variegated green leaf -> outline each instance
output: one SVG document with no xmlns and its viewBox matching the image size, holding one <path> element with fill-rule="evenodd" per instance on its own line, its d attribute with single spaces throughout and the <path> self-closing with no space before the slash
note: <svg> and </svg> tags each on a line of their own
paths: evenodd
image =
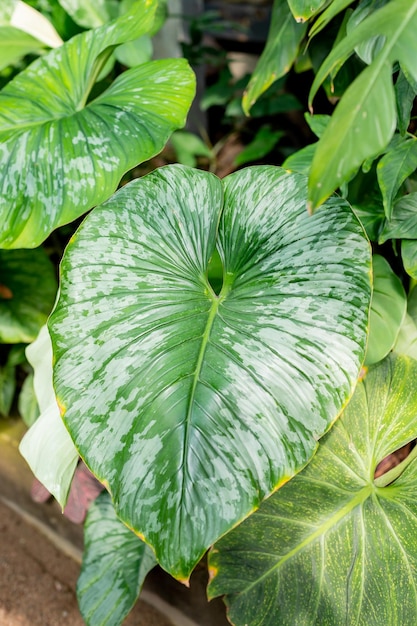
<svg viewBox="0 0 417 626">
<path fill-rule="evenodd" d="M 364 380 L 359 383 L 352 399 L 335 425 L 319 446 L 317 454 L 304 470 L 262 505 L 259 511 L 221 540 L 211 552 L 209 562 L 213 577 L 209 587 L 209 597 L 225 594 L 229 620 L 236 626 L 338 626 L 345 624 L 360 626 L 398 626 L 417 623 L 417 551 L 415 538 L 417 531 L 417 466 L 415 450 L 395 471 L 395 476 L 387 475 L 374 479 L 376 467 L 385 457 L 417 436 L 417 393 L 417 363 L 412 359 L 391 357 L 370 369 Z"/>
<path fill-rule="evenodd" d="M 417 0 L 391 0 L 386 6 L 373 12 L 336 46 L 325 60 L 317 74 L 310 93 L 310 106 L 318 88 L 329 74 L 337 70 L 359 45 L 375 36 L 384 36 L 384 44 L 370 65 L 351 83 L 339 103 L 325 132 L 319 141 L 311 169 L 309 181 L 309 207 L 313 211 L 336 189 L 344 182 L 348 181 L 366 159 L 374 156 L 387 146 L 395 130 L 397 113 L 394 90 L 392 82 L 392 65 L 397 61 L 417 81 L 417 72 L 415 60 L 417 52 Z"/>
<path fill-rule="evenodd" d="M 301 41 L 306 31 L 306 25 L 297 23 L 294 18 L 288 6 L 287 0 L 275 0 L 273 5 L 271 23 L 266 46 L 252 75 L 246 90 L 243 96 L 242 105 L 244 112 L 248 115 L 251 108 L 262 94 L 277 80 L 288 72 L 297 55 Z"/>
<path fill-rule="evenodd" d="M 268 495 L 302 467 L 315 451 L 317 439 L 329 428 L 353 390 L 364 354 L 370 293 L 369 245 L 349 206 L 341 199 L 332 200 L 328 209 L 310 218 L 305 210 L 306 178 L 275 167 L 252 167 L 221 180 L 208 173 L 180 166 L 162 168 L 120 189 L 113 198 L 90 213 L 68 247 L 62 265 L 62 283 L 59 303 L 50 319 L 55 358 L 55 388 L 66 424 L 86 464 L 101 481 L 108 484 L 118 515 L 154 548 L 160 564 L 177 578 L 186 579 L 208 546 L 251 512 Z M 207 278 L 209 260 L 217 246 L 223 263 L 224 279 L 219 296 L 214 293 Z"/>
<path fill-rule="evenodd" d="M 103 491 L 90 507 L 84 527 L 84 549 L 82 566 L 77 585 L 77 595 L 80 611 L 87 626 L 119 626 L 135 603 L 147 574 L 156 564 L 155 553 L 118 519 L 108 493 Z"/>
<path fill-rule="evenodd" d="M 47 317 L 51 311 L 55 300 L 57 285 L 54 267 L 43 249 L 39 248 L 35 250 L 0 250 L 0 342 L 7 343 L 29 343 L 35 339 L 41 327 L 46 321 Z"/>
<path fill-rule="evenodd" d="M 96 204 L 106 199 L 116 188 L 122 175 L 139 162 L 149 158 L 161 150 L 173 130 L 182 126 L 194 93 L 194 75 L 184 59 L 156 61 L 133 68 L 120 75 L 106 91 L 89 103 L 88 98 L 96 78 L 114 46 L 138 36 L 151 28 L 155 3 L 151 0 L 138 0 L 130 12 L 108 25 L 81 34 L 32 64 L 0 92 L 0 165 L 3 175 L 0 185 L 0 247 L 34 247 L 58 226 L 70 222 Z"/>
</svg>

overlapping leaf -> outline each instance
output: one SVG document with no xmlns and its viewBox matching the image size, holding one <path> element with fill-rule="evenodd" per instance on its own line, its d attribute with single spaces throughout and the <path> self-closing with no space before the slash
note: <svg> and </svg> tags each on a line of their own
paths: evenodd
<svg viewBox="0 0 417 626">
<path fill-rule="evenodd" d="M 55 300 L 57 285 L 54 268 L 49 258 L 42 248 L 34 250 L 16 250 L 10 251 L 0 250 L 0 342 L 7 343 L 28 343 L 34 340 L 52 309 Z"/>
<path fill-rule="evenodd" d="M 296 22 L 288 6 L 287 0 L 275 0 L 272 11 L 271 23 L 266 46 L 252 75 L 242 101 L 243 110 L 247 114 L 260 96 L 277 80 L 288 72 L 297 55 L 300 43 L 306 31 L 306 25 Z"/>
<path fill-rule="evenodd" d="M 288 0 L 288 4 L 293 15 L 295 20 L 298 22 L 303 22 L 308 21 L 311 17 L 317 13 L 322 9 L 328 4 L 328 0 Z"/>
<path fill-rule="evenodd" d="M 413 137 L 409 137 L 408 139 L 388 151 L 380 160 L 377 167 L 377 171 L 378 179 L 383 198 L 384 208 L 387 218 L 391 219 L 393 212 L 393 203 L 396 195 L 400 187 L 407 177 L 417 169 L 417 138 Z"/>
<path fill-rule="evenodd" d="M 104 492 L 95 501 L 90 508 L 85 525 L 85 547 L 81 572 L 77 585 L 77 596 L 81 613 L 88 626 L 115 626 L 121 624 L 137 599 L 147 573 L 157 564 L 152 550 L 118 519 L 108 493 Z"/>
<path fill-rule="evenodd" d="M 151 62 L 126 71 L 103 93 L 92 102 L 88 102 L 89 94 L 97 76 L 114 46 L 149 31 L 152 26 L 155 3 L 151 0 L 137 0 L 131 11 L 110 24 L 79 35 L 41 59 L 36 61 L 6 86 L 0 94 L 0 166 L 3 173 L 0 189 L 0 247 L 35 247 L 56 227 L 69 222 L 109 196 L 115 189 L 124 173 L 139 162 L 151 157 L 161 150 L 173 130 L 182 126 L 194 93 L 194 76 L 187 63 L 182 59 Z"/>
<path fill-rule="evenodd" d="M 209 587 L 209 597 L 225 594 L 231 622 L 237 626 L 313 626 L 349 624 L 368 626 L 414 624 L 417 620 L 417 504 L 415 496 L 417 480 L 417 465 L 414 454 L 395 469 L 396 481 L 384 487 L 393 476 L 382 476 L 374 481 L 374 473 L 378 463 L 390 453 L 417 436 L 416 411 L 417 362 L 407 357 L 390 357 L 368 371 L 364 381 L 359 383 L 353 398 L 335 425 L 319 446 L 317 454 L 304 470 L 261 506 L 260 510 L 219 542 L 210 554 L 210 565 L 214 578 Z"/>
<path fill-rule="evenodd" d="M 209 173 L 171 165 L 123 187 L 109 202 L 91 212 L 70 244 L 64 257 L 60 302 L 49 320 L 56 358 L 55 386 L 65 422 L 84 460 L 98 478 L 109 485 L 118 515 L 155 547 L 158 560 L 172 575 L 185 580 L 208 546 L 257 507 L 262 500 L 303 466 L 316 449 L 316 440 L 327 430 L 346 402 L 353 389 L 364 352 L 370 292 L 368 243 L 349 206 L 340 198 L 331 202 L 338 210 L 325 210 L 310 218 L 305 210 L 306 178 L 275 167 L 249 167 L 221 181 Z M 225 275 L 220 295 L 216 296 L 207 280 L 207 268 L 217 242 Z"/>
<path fill-rule="evenodd" d="M 397 116 L 394 90 L 392 82 L 392 65 L 397 60 L 413 79 L 417 80 L 415 57 L 417 53 L 417 40 L 415 36 L 417 29 L 417 0 L 392 0 L 386 6 L 374 12 L 336 46 L 325 60 L 316 76 L 310 95 L 310 105 L 322 81 L 343 63 L 353 52 L 356 46 L 377 36 L 384 36 L 384 45 L 372 62 L 353 82 L 346 91 L 336 109 L 329 124 L 318 145 L 311 169 L 309 184 L 309 201 L 312 211 L 342 183 L 348 181 L 365 159 L 374 156 L 388 144 L 395 130 Z"/>
</svg>

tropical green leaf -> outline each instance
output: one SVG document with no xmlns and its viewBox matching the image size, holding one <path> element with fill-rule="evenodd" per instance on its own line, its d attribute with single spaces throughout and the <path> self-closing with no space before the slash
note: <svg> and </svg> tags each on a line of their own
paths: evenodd
<svg viewBox="0 0 417 626">
<path fill-rule="evenodd" d="M 52 383 L 52 347 L 49 333 L 45 325 L 36 339 L 26 350 L 27 357 L 34 370 L 34 391 L 40 411 L 40 415 L 24 436 L 20 443 L 19 450 L 31 468 L 35 476 L 48 490 L 64 508 L 67 500 L 72 480 L 79 457 L 78 453 L 61 419 Z"/>
<path fill-rule="evenodd" d="M 288 4 L 295 20 L 298 22 L 304 22 L 308 21 L 311 17 L 317 13 L 325 7 L 329 0 L 288 0 Z"/>
<path fill-rule="evenodd" d="M 417 0 L 391 0 L 386 6 L 373 12 L 336 46 L 325 60 L 317 74 L 312 86 L 309 99 L 310 105 L 319 87 L 328 75 L 337 70 L 353 52 L 358 45 L 378 35 L 385 37 L 385 44 L 373 61 L 349 86 L 335 110 L 330 123 L 319 142 L 311 170 L 309 184 L 309 206 L 313 212 L 341 183 L 349 180 L 364 160 L 375 155 L 388 144 L 395 130 L 397 116 L 394 90 L 392 82 L 392 66 L 395 61 L 399 61 L 404 69 L 417 81 L 417 72 L 415 60 L 417 52 Z"/>
<path fill-rule="evenodd" d="M 395 344 L 393 350 L 399 354 L 407 355 L 417 360 L 417 290 L 414 289 L 408 297 L 407 308 L 407 313 L 400 328 L 400 330 Z"/>
<path fill-rule="evenodd" d="M 332 116 L 321 114 L 312 115 L 309 113 L 305 113 L 304 117 L 308 125 L 312 131 L 317 137 L 321 137 L 325 130 Z"/>
<path fill-rule="evenodd" d="M 70 222 L 96 204 L 106 199 L 116 188 L 122 175 L 138 163 L 153 156 L 161 150 L 173 130 L 182 126 L 194 93 L 195 77 L 185 60 L 179 59 L 156 61 L 133 68 L 121 74 L 107 90 L 91 102 L 86 102 L 96 77 L 114 46 L 146 32 L 152 25 L 154 4 L 149 0 L 141 0 L 134 5 L 136 9 L 108 25 L 81 34 L 32 64 L 0 92 L 0 164 L 3 174 L 0 190 L 0 247 L 34 247 L 58 226 Z"/>
<path fill-rule="evenodd" d="M 381 360 L 388 354 L 395 344 L 400 328 L 406 314 L 407 302 L 405 291 L 399 278 L 392 270 L 388 262 L 381 255 L 373 255 L 373 290 L 370 315 L 368 344 L 365 363 L 371 365 Z"/>
<path fill-rule="evenodd" d="M 384 226 L 379 237 L 379 243 L 383 243 L 389 239 L 417 239 L 417 191 L 404 196 L 395 203 L 392 219 L 385 221 Z"/>
<path fill-rule="evenodd" d="M 117 47 L 114 54 L 116 59 L 123 65 L 127 67 L 132 67 L 148 62 L 152 59 L 153 47 L 151 39 L 149 35 L 143 35 L 143 36 L 134 40 L 121 45 L 122 46 Z"/>
<path fill-rule="evenodd" d="M 415 239 L 411 240 L 403 239 L 401 243 L 401 253 L 405 271 L 410 276 L 415 280 L 417 280 L 417 243 Z"/>
<path fill-rule="evenodd" d="M 293 172 L 297 172 L 308 176 L 313 158 L 314 157 L 315 149 L 317 144 L 313 143 L 308 145 L 292 154 L 283 162 L 282 167 L 288 170 Z"/>
<path fill-rule="evenodd" d="M 26 54 L 40 54 L 43 48 L 42 44 L 38 40 L 18 29 L 10 26 L 0 26 L 0 70 L 1 70 L 15 63 Z"/>
<path fill-rule="evenodd" d="M 411 79 L 412 85 L 402 70 L 400 71 L 395 84 L 395 90 L 397 107 L 398 125 L 400 133 L 404 136 L 406 133 L 410 123 L 410 119 L 414 101 L 417 94 L 417 82 Z"/>
<path fill-rule="evenodd" d="M 4 343 L 28 343 L 34 340 L 52 309 L 55 299 L 57 288 L 57 284 L 54 267 L 43 249 L 39 248 L 35 250 L 0 250 L 0 341 Z"/>
<path fill-rule="evenodd" d="M 81 613 L 88 626 L 119 626 L 135 603 L 147 574 L 156 564 L 155 556 L 149 547 L 144 543 L 118 519 L 108 492 L 102 492 L 90 507 L 84 527 L 84 549 L 82 566 L 77 585 L 77 596 Z"/>
<path fill-rule="evenodd" d="M 221 180 L 209 173 L 180 166 L 168 166 L 126 185 L 110 200 L 90 213 L 69 245 L 63 261 L 60 300 L 49 321 L 55 354 L 54 380 L 63 418 L 84 460 L 95 475 L 109 487 L 118 516 L 154 547 L 160 564 L 178 579 L 186 579 L 209 545 L 255 509 L 263 499 L 302 467 L 315 451 L 317 439 L 327 430 L 352 393 L 364 354 L 370 287 L 369 245 L 348 204 L 339 198 L 329 202 L 329 208 L 310 218 L 305 210 L 306 178 L 272 166 L 247 168 Z M 224 282 L 219 296 L 214 293 L 207 278 L 207 267 L 217 245 L 224 266 Z"/>
<path fill-rule="evenodd" d="M 296 22 L 289 8 L 287 0 L 275 0 L 272 11 L 271 23 L 266 46 L 252 75 L 242 100 L 243 111 L 248 115 L 251 108 L 260 96 L 264 92 L 277 80 L 288 72 L 298 53 L 299 47 L 307 28 L 305 24 L 301 24 Z"/>
<path fill-rule="evenodd" d="M 33 425 L 39 416 L 39 408 L 34 389 L 34 382 L 33 384 L 34 377 L 32 372 L 25 377 L 18 399 L 18 412 L 23 421 L 28 428 Z"/>
<path fill-rule="evenodd" d="M 388 151 L 380 160 L 377 167 L 377 174 L 380 187 L 382 193 L 385 213 L 388 219 L 392 218 L 393 204 L 396 194 L 407 177 L 417 169 L 417 138 L 413 137 L 409 137 L 399 145 Z"/>
<path fill-rule="evenodd" d="M 180 130 L 173 133 L 170 142 L 176 154 L 176 160 L 180 163 L 184 165 L 194 166 L 197 165 L 197 157 L 202 156 L 212 160 L 214 157 L 213 151 L 209 147 L 200 137 L 193 133 Z"/>
<path fill-rule="evenodd" d="M 62 45 L 63 41 L 50 21 L 41 13 L 26 3 L 20 1 L 15 4 L 13 12 L 10 19 L 10 26 L 17 28 L 38 40 L 38 47 L 40 41 L 47 46 L 54 48 Z"/>
<path fill-rule="evenodd" d="M 209 587 L 209 598 L 225 593 L 229 620 L 237 626 L 314 626 L 350 624 L 369 626 L 415 624 L 417 619 L 417 554 L 415 538 L 417 531 L 417 502 L 415 496 L 417 477 L 416 459 L 402 466 L 403 472 L 392 485 L 382 486 L 386 481 L 373 478 L 377 465 L 388 455 L 417 436 L 416 411 L 417 362 L 407 357 L 389 358 L 371 368 L 342 415 L 322 442 L 315 457 L 304 470 L 262 505 L 259 511 L 221 540 L 211 552 L 209 562 L 213 578 Z"/>
<path fill-rule="evenodd" d="M 354 0 L 333 0 L 330 5 L 326 8 L 316 20 L 311 28 L 309 32 L 309 38 L 311 38 L 318 34 L 321 30 L 331 22 L 335 16 L 342 11 L 348 6 L 353 3 Z"/>
<path fill-rule="evenodd" d="M 278 130 L 274 131 L 268 123 L 260 127 L 252 141 L 237 155 L 234 162 L 236 166 L 241 166 L 247 163 L 253 162 L 261 159 L 271 152 L 278 142 L 286 134 L 282 131 Z"/>
<path fill-rule="evenodd" d="M 108 8 L 108 0 L 59 0 L 60 4 L 76 23 L 86 28 L 94 28 L 99 27 L 110 21 L 111 17 Z"/>
</svg>

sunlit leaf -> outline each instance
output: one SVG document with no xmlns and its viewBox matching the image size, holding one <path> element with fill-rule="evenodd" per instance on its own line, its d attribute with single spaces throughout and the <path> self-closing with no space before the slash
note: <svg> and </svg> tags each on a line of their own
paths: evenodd
<svg viewBox="0 0 417 626">
<path fill-rule="evenodd" d="M 55 385 L 64 420 L 85 462 L 102 483 L 108 484 L 119 517 L 152 545 L 162 566 L 176 577 L 185 580 L 208 546 L 251 512 L 268 495 L 302 467 L 315 451 L 317 439 L 328 429 L 352 393 L 364 354 L 370 293 L 369 243 L 348 204 L 339 198 L 312 218 L 305 212 L 306 178 L 272 166 L 246 168 L 221 180 L 208 173 L 179 166 L 162 168 L 121 188 L 113 198 L 91 212 L 69 244 L 62 265 L 62 282 L 59 302 L 49 321 L 56 360 L 54 371 Z M 224 281 L 219 296 L 214 293 L 207 278 L 208 266 L 216 246 L 223 261 Z"/>
<path fill-rule="evenodd" d="M 106 199 L 116 188 L 122 175 L 140 162 L 153 156 L 162 149 L 173 130 L 183 125 L 194 93 L 195 78 L 186 61 L 182 59 L 156 61 L 128 70 L 119 76 L 107 90 L 89 103 L 88 98 L 92 87 L 114 46 L 147 32 L 152 26 L 155 3 L 151 0 L 139 0 L 130 13 L 107 25 L 81 34 L 33 63 L 6 86 L 0 94 L 0 165 L 3 175 L 0 187 L 0 247 L 35 247 L 57 226 L 70 222 L 96 204 Z"/>
<path fill-rule="evenodd" d="M 147 573 L 157 564 L 152 550 L 118 519 L 108 493 L 103 492 L 90 507 L 84 528 L 84 548 L 82 568 L 77 585 L 77 596 L 81 613 L 88 626 L 116 626 L 120 625 L 136 601 Z"/>
<path fill-rule="evenodd" d="M 221 540 L 211 552 L 209 562 L 213 577 L 209 587 L 209 597 L 225 594 L 229 620 L 236 626 L 314 626 L 350 624 L 369 626 L 415 624 L 417 617 L 417 552 L 415 538 L 417 531 L 417 502 L 415 496 L 417 481 L 417 462 L 406 459 L 400 469 L 402 473 L 391 485 L 383 486 L 384 478 L 374 480 L 375 468 L 385 457 L 417 436 L 417 393 L 417 363 L 412 359 L 401 357 L 387 359 L 370 369 L 364 380 L 359 382 L 353 398 L 328 435 L 323 439 L 316 455 L 304 470 L 262 505 L 259 511 Z"/>
<path fill-rule="evenodd" d="M 266 46 L 252 75 L 242 101 L 243 110 L 248 115 L 251 108 L 260 96 L 264 92 L 278 79 L 289 71 L 296 57 L 302 40 L 306 31 L 306 25 L 296 22 L 289 8 L 287 0 L 275 0 L 272 11 L 271 23 Z"/>
<path fill-rule="evenodd" d="M 373 290 L 370 314 L 368 345 L 365 362 L 368 366 L 383 359 L 393 348 L 406 312 L 407 304 L 406 295 L 400 279 L 392 270 L 388 262 L 381 255 L 373 255 Z"/>
</svg>

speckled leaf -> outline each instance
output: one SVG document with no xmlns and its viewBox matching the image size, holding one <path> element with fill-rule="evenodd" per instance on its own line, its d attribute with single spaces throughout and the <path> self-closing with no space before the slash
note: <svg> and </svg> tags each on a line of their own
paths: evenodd
<svg viewBox="0 0 417 626">
<path fill-rule="evenodd" d="M 225 594 L 231 622 L 237 626 L 338 626 L 345 624 L 360 626 L 398 626 L 417 623 L 417 551 L 415 538 L 417 533 L 417 462 L 406 459 L 401 467 L 395 468 L 400 475 L 391 485 L 385 486 L 388 474 L 374 480 L 374 472 L 379 462 L 399 447 L 417 437 L 417 362 L 406 357 L 389 358 L 369 370 L 364 381 L 359 383 L 351 401 L 338 421 L 320 445 L 317 454 L 304 470 L 261 506 L 260 510 L 218 543 L 210 554 L 210 565 L 214 578 L 209 587 L 209 597 Z"/>
<path fill-rule="evenodd" d="M 368 344 L 365 363 L 371 365 L 383 359 L 390 351 L 394 345 L 406 313 L 407 303 L 406 295 L 400 279 L 393 271 L 385 258 L 379 255 L 373 255 L 373 290 L 370 314 Z"/>
<path fill-rule="evenodd" d="M 297 55 L 301 41 L 306 31 L 306 25 L 297 23 L 294 18 L 288 6 L 287 0 L 275 0 L 272 11 L 271 23 L 266 46 L 252 75 L 242 100 L 243 111 L 248 115 L 251 108 L 262 94 L 277 80 L 289 71 Z"/>
<path fill-rule="evenodd" d="M 37 338 L 26 350 L 27 357 L 34 370 L 34 390 L 40 412 L 39 417 L 29 429 L 20 442 L 19 449 L 35 476 L 56 499 L 63 509 L 66 504 L 72 480 L 79 458 L 78 453 L 61 419 L 52 383 L 52 348 L 50 336 L 46 326 L 43 326 Z"/>
<path fill-rule="evenodd" d="M 43 249 L 39 248 L 35 250 L 0 250 L 0 342 L 7 343 L 29 343 L 35 339 L 41 327 L 46 321 L 47 317 L 51 311 L 55 300 L 57 285 L 54 267 Z"/>
<path fill-rule="evenodd" d="M 319 87 L 327 76 L 339 68 L 361 43 L 368 41 L 375 36 L 384 36 L 384 46 L 371 63 L 350 85 L 341 99 L 324 134 L 319 141 L 310 174 L 309 185 L 309 204 L 312 212 L 336 189 L 344 182 L 348 181 L 365 160 L 376 155 L 387 146 L 395 131 L 397 112 L 394 89 L 392 82 L 392 66 L 398 60 L 406 72 L 417 81 L 417 72 L 415 60 L 417 52 L 417 0 L 391 0 L 386 6 L 373 12 L 336 46 L 325 60 L 317 73 L 310 94 L 309 102 L 310 106 Z"/>
<path fill-rule="evenodd" d="M 135 603 L 147 573 L 157 564 L 153 551 L 118 519 L 108 492 L 103 492 L 90 507 L 84 527 L 84 548 L 82 568 L 77 585 L 77 596 L 81 613 L 88 626 L 119 626 Z"/>
<path fill-rule="evenodd" d="M 138 0 L 131 12 L 105 26 L 81 34 L 32 64 L 0 92 L 0 168 L 3 173 L 0 189 L 0 247 L 35 247 L 55 228 L 73 220 L 96 204 L 108 198 L 116 188 L 122 175 L 138 163 L 153 156 L 161 150 L 173 130 L 182 126 L 194 93 L 194 75 L 184 59 L 176 59 L 151 62 L 129 70 L 120 75 L 106 91 L 89 103 L 88 96 L 96 78 L 114 46 L 135 37 L 151 29 L 155 4 L 152 0 Z"/>
<path fill-rule="evenodd" d="M 61 299 L 50 319 L 55 358 L 55 387 L 65 421 L 81 454 L 94 474 L 109 485 L 118 515 L 153 547 L 162 566 L 179 579 L 186 579 L 209 545 L 260 505 L 260 501 L 298 471 L 315 451 L 317 439 L 327 430 L 350 396 L 364 355 L 370 289 L 369 245 L 349 206 L 341 199 L 331 200 L 329 208 L 310 218 L 305 210 L 306 178 L 272 166 L 247 168 L 221 180 L 210 174 L 179 165 L 160 169 L 122 188 L 113 198 L 90 213 L 68 247 L 62 265 Z M 206 271 L 217 242 L 224 269 L 224 281 L 219 297 L 211 290 Z"/>
</svg>

